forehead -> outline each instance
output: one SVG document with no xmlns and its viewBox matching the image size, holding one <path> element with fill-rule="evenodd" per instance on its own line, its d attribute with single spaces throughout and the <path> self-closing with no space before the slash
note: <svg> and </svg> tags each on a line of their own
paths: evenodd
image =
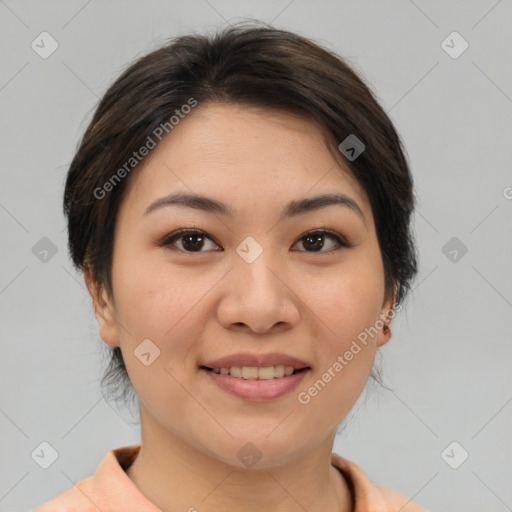
<svg viewBox="0 0 512 512">
<path fill-rule="evenodd" d="M 329 151 L 325 132 L 319 124 L 308 118 L 277 110 L 211 103 L 198 106 L 188 115 L 181 119 L 144 160 L 131 178 L 123 200 L 140 209 L 146 206 L 153 200 L 176 189 L 185 192 L 214 196 L 221 201 L 231 203 L 236 199 L 235 211 L 249 205 L 255 206 L 264 199 L 282 203 L 305 196 L 335 191 L 342 192 L 354 198 L 368 217 L 372 214 L 364 190 L 350 174 L 344 164 Z"/>
</svg>

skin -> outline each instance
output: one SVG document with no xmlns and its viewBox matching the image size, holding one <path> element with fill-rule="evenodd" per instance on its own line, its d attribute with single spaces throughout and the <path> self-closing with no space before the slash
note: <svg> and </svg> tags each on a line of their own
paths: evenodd
<svg viewBox="0 0 512 512">
<path fill-rule="evenodd" d="M 380 329 L 345 367 L 306 405 L 299 403 L 297 393 L 308 390 L 364 330 L 389 313 L 394 301 L 384 295 L 384 271 L 371 208 L 364 190 L 343 169 L 328 150 L 320 127 L 311 121 L 282 112 L 211 103 L 198 106 L 165 137 L 130 178 L 116 221 L 112 275 L 113 297 L 97 287 L 89 269 L 84 278 L 91 294 L 102 340 L 112 346 L 120 346 L 132 384 L 140 399 L 142 449 L 127 473 L 139 489 L 162 510 L 236 511 L 350 511 L 353 506 L 345 478 L 330 463 L 336 427 L 350 411 L 369 377 L 377 348 L 389 341 L 392 332 Z M 242 400 L 219 389 L 197 365 L 238 352 L 282 352 L 305 360 L 312 368 L 297 389 L 265 403 Z M 236 214 L 231 218 L 180 206 L 163 207 L 145 215 L 146 208 L 157 198 L 176 192 L 204 194 L 232 206 Z M 288 201 L 334 192 L 347 194 L 357 202 L 364 215 L 364 221 L 348 207 L 333 205 L 279 222 L 279 215 Z M 195 250 L 181 237 L 171 246 L 158 246 L 158 242 L 174 230 L 193 227 L 204 232 L 204 242 Z M 333 230 L 354 245 L 347 249 L 325 234 L 319 253 L 303 238 L 306 233 L 324 228 Z M 143 339 L 149 339 L 160 349 L 160 356 L 146 367 L 133 353 Z M 256 260 L 249 264 L 234 250 L 249 235 L 264 249 Z M 249 469 L 236 455 L 248 441 L 255 445 L 263 457 Z"/>
</svg>

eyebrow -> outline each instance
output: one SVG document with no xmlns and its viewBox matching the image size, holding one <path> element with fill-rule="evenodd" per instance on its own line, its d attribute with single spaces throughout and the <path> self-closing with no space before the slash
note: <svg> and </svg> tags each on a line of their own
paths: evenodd
<svg viewBox="0 0 512 512">
<path fill-rule="evenodd" d="M 324 194 L 314 197 L 290 201 L 285 207 L 280 217 L 279 222 L 283 220 L 321 209 L 329 206 L 336 205 L 343 206 L 355 212 L 362 220 L 366 227 L 366 219 L 361 209 L 355 200 L 345 194 L 337 193 L 335 194 Z M 145 215 L 163 207 L 172 206 L 180 206 L 192 208 L 209 213 L 234 218 L 235 212 L 231 207 L 217 200 L 202 195 L 196 194 L 173 193 L 164 197 L 157 199 L 148 206 L 144 214 Z"/>
</svg>

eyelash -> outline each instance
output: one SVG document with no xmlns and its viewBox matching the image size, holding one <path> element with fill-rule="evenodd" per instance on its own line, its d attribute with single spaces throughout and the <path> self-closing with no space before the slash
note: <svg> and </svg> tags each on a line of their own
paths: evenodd
<svg viewBox="0 0 512 512">
<path fill-rule="evenodd" d="M 172 246 L 174 242 L 178 240 L 181 237 L 188 234 L 194 234 L 201 235 L 209 239 L 218 245 L 213 238 L 209 236 L 203 231 L 195 229 L 185 228 L 173 232 L 165 236 L 158 244 L 160 246 L 164 246 L 174 250 L 190 254 L 209 252 L 210 251 L 186 251 Z M 334 231 L 322 229 L 323 230 L 316 230 L 305 233 L 294 244 L 294 245 L 301 240 L 308 236 L 320 234 L 323 235 L 328 235 L 327 238 L 333 239 L 338 245 L 338 247 L 327 251 L 319 250 L 321 251 L 298 251 L 301 252 L 307 252 L 313 254 L 322 254 L 331 253 L 339 250 L 342 248 L 350 248 L 354 246 L 348 242 Z"/>
</svg>

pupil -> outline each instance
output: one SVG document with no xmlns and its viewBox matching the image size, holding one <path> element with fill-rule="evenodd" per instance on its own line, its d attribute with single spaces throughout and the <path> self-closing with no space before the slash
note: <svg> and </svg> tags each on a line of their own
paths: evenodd
<svg viewBox="0 0 512 512">
<path fill-rule="evenodd" d="M 202 239 L 202 235 L 198 234 L 188 234 L 190 235 L 185 235 L 183 238 L 183 244 L 184 248 L 188 250 L 192 249 L 193 250 L 198 248 L 200 249 L 203 241 Z M 195 244 L 192 240 L 196 238 L 200 239 L 199 244 L 196 240 Z M 188 243 L 189 244 L 191 245 L 187 247 Z"/>
<path fill-rule="evenodd" d="M 312 241 L 313 249 L 314 250 L 319 250 L 323 247 L 323 243 L 322 241 L 323 235 L 319 234 L 315 235 L 308 235 L 305 240 L 306 240 L 305 246 L 309 245 L 310 241 Z"/>
</svg>

